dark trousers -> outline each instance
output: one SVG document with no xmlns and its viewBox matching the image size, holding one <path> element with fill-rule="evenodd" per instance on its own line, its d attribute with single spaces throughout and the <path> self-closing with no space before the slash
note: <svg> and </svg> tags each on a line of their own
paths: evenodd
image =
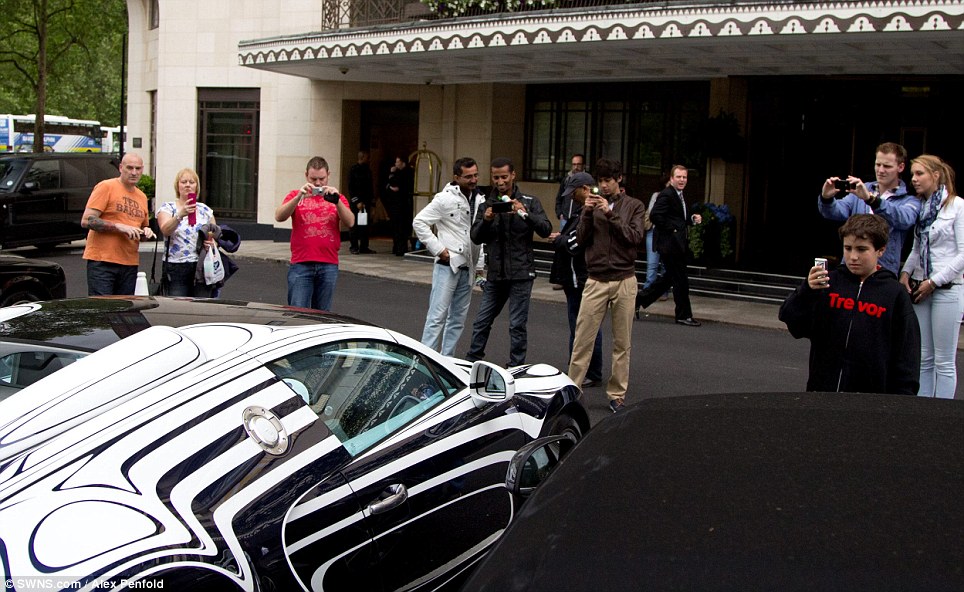
<svg viewBox="0 0 964 592">
<path fill-rule="evenodd" d="M 583 286 L 576 288 L 565 284 L 563 290 L 566 296 L 569 328 L 568 350 L 571 358 L 573 346 L 576 324 L 580 308 L 583 290 Z M 598 381 L 602 382 L 602 335 L 601 330 L 597 332 L 593 349 L 586 375 L 586 380 Z"/>
<path fill-rule="evenodd" d="M 87 260 L 87 274 L 88 296 L 116 295 L 134 295 L 138 267 L 100 261 Z"/>
<path fill-rule="evenodd" d="M 197 283 L 196 278 L 197 262 L 187 262 L 185 263 L 164 263 L 163 267 L 166 275 L 165 295 L 183 297 L 211 297 L 212 287 Z"/>
<path fill-rule="evenodd" d="M 509 320 L 510 354 L 507 366 L 517 366 L 525 363 L 527 348 L 527 323 L 533 280 L 505 280 L 491 281 L 485 283 L 478 315 L 474 323 L 471 344 L 466 359 L 473 361 L 485 358 L 485 349 L 494 320 L 501 312 L 505 304 L 509 303 Z"/>
<path fill-rule="evenodd" d="M 393 243 L 393 254 L 402 255 L 409 251 L 409 239 L 412 233 L 413 206 L 411 200 L 406 200 L 395 197 L 391 197 L 388 203 L 389 209 L 390 223 L 392 231 Z"/>
<path fill-rule="evenodd" d="M 356 219 L 356 224 L 349 230 L 350 248 L 354 250 L 364 251 L 369 249 L 369 236 L 368 225 L 361 226 L 357 224 L 357 216 L 359 211 L 356 203 L 350 203 L 350 208 Z M 365 204 L 365 211 L 370 212 L 371 208 L 369 204 Z"/>
<path fill-rule="evenodd" d="M 665 267 L 666 273 L 637 295 L 636 306 L 647 307 L 654 302 L 672 286 L 675 305 L 675 318 L 679 320 L 693 317 L 689 298 L 688 279 L 686 269 L 686 255 L 677 255 L 661 254 L 661 261 Z"/>
</svg>

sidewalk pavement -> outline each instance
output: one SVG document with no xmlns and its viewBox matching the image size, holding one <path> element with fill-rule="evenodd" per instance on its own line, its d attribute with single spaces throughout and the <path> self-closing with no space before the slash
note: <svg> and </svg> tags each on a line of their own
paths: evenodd
<svg viewBox="0 0 964 592">
<path fill-rule="evenodd" d="M 370 241 L 370 246 L 377 254 L 361 255 L 350 254 L 348 242 L 343 243 L 339 255 L 341 271 L 396 280 L 404 282 L 431 285 L 433 269 L 429 263 L 408 256 L 398 257 L 391 254 L 392 240 L 375 238 Z M 785 325 L 777 319 L 778 306 L 718 298 L 690 296 L 695 318 L 699 320 L 773 329 L 786 330 Z M 270 260 L 286 262 L 290 259 L 290 243 L 269 241 L 243 240 L 236 256 L 241 259 Z M 541 301 L 565 303 L 564 293 L 560 290 L 553 290 L 547 279 L 541 276 L 534 283 L 532 298 Z M 640 323 L 646 318 L 642 315 L 674 317 L 674 304 L 671 298 L 665 301 L 658 301 L 645 310 L 640 310 Z M 680 330 L 693 330 L 682 326 Z"/>
</svg>

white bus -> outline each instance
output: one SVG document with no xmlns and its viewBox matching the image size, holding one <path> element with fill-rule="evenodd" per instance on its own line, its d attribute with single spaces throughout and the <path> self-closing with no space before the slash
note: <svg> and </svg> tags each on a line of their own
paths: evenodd
<svg viewBox="0 0 964 592">
<path fill-rule="evenodd" d="M 120 126 L 115 126 L 111 127 L 107 126 L 101 126 L 102 140 L 102 152 L 109 153 L 120 153 L 121 145 L 124 139 L 120 133 Z M 126 126 L 125 128 L 125 135 L 126 133 Z"/>
<path fill-rule="evenodd" d="M 102 151 L 100 121 L 75 119 L 54 115 L 45 115 L 44 152 L 81 152 L 98 153 Z M 0 119 L 0 152 L 33 152 L 35 115 L 21 115 L 1 114 Z"/>
</svg>

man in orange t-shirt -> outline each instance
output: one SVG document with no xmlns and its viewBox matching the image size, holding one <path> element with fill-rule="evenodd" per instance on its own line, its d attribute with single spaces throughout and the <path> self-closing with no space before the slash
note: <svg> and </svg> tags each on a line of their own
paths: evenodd
<svg viewBox="0 0 964 592">
<path fill-rule="evenodd" d="M 146 195 L 136 186 L 143 172 L 143 160 L 138 154 L 128 153 L 123 158 L 119 166 L 120 177 L 97 183 L 90 196 L 80 224 L 89 231 L 83 258 L 87 260 L 88 295 L 126 295 L 134 293 L 139 259 L 138 248 L 140 240 L 153 239 L 155 235 L 149 227 L 149 209 Z"/>
</svg>

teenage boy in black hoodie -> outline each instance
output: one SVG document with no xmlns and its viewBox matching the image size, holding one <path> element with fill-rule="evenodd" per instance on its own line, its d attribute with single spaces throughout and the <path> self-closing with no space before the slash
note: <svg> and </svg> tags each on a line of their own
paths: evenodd
<svg viewBox="0 0 964 592">
<path fill-rule="evenodd" d="M 809 338 L 811 342 L 807 391 L 882 393 L 916 395 L 919 387 L 920 331 L 909 295 L 891 271 L 879 267 L 878 262 L 886 247 L 889 231 L 886 221 L 875 214 L 858 214 L 850 217 L 838 231 L 843 243 L 843 265 L 829 273 L 820 266 L 811 267 L 807 280 L 788 297 L 780 308 L 779 316 L 795 338 Z"/>
</svg>

